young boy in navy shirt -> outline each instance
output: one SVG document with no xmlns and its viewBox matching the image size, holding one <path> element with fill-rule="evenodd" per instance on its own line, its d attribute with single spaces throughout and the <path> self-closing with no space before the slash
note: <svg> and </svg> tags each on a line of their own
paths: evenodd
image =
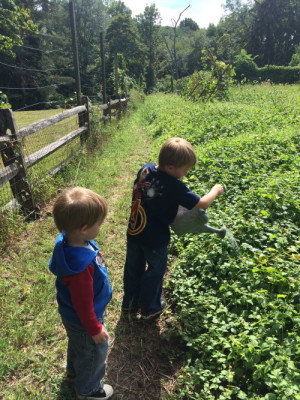
<svg viewBox="0 0 300 400">
<path fill-rule="evenodd" d="M 107 214 L 107 203 L 101 196 L 90 190 L 80 187 L 74 187 L 64 191 L 57 197 L 53 209 L 53 214 L 56 226 L 61 233 L 57 238 L 49 267 L 51 271 L 56 277 L 56 282 L 58 309 L 68 336 L 67 365 L 68 375 L 74 378 L 77 396 L 78 400 L 105 400 L 111 398 L 113 394 L 112 386 L 102 383 L 105 372 L 106 360 L 108 348 L 108 334 L 104 325 L 103 316 L 106 307 L 112 296 L 112 292 L 104 259 L 93 239 L 99 234 L 99 229 Z"/>
<path fill-rule="evenodd" d="M 181 138 L 170 138 L 162 147 L 159 154 L 159 161 L 158 166 L 153 163 L 148 163 L 139 170 L 133 188 L 132 205 L 127 234 L 127 251 L 124 272 L 124 293 L 122 307 L 123 313 L 136 313 L 141 307 L 141 318 L 147 320 L 153 319 L 162 313 L 164 305 L 162 299 L 162 291 L 163 277 L 166 271 L 167 264 L 168 246 L 170 239 L 170 231 L 169 226 L 176 217 L 179 205 L 188 209 L 197 208 L 206 209 L 224 190 L 222 186 L 217 184 L 205 195 L 201 198 L 190 190 L 180 179 L 186 175 L 196 164 L 196 156 L 192 144 Z"/>
</svg>

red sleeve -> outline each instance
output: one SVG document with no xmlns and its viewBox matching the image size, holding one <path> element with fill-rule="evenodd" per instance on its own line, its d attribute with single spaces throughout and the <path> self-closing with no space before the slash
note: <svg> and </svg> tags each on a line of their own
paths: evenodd
<svg viewBox="0 0 300 400">
<path fill-rule="evenodd" d="M 98 320 L 94 310 L 94 305 L 93 300 L 94 296 L 93 289 L 93 282 L 94 268 L 91 264 L 87 268 L 80 273 L 64 277 L 62 281 L 69 289 L 71 297 L 72 304 L 83 326 L 91 336 L 94 336 L 101 332 L 103 326 Z"/>
</svg>

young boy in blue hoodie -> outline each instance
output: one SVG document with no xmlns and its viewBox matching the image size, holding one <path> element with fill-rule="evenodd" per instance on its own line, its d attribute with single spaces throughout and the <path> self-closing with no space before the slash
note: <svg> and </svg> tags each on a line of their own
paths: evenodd
<svg viewBox="0 0 300 400">
<path fill-rule="evenodd" d="M 104 325 L 103 318 L 105 309 L 112 296 L 112 292 L 104 259 L 93 239 L 98 235 L 100 227 L 107 214 L 107 203 L 101 196 L 88 189 L 80 187 L 74 187 L 63 191 L 57 198 L 54 204 L 53 213 L 55 224 L 61 233 L 57 238 L 49 266 L 50 270 L 56 277 L 56 282 L 58 309 L 68 336 L 67 365 L 68 375 L 74 377 L 76 394 L 79 400 L 103 400 L 111 398 L 113 394 L 113 387 L 102 382 L 105 372 L 106 360 L 108 348 L 108 334 Z"/>
</svg>

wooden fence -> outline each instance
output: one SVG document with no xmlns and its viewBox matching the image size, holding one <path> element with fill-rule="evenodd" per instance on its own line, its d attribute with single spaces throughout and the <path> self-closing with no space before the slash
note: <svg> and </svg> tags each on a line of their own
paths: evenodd
<svg viewBox="0 0 300 400">
<path fill-rule="evenodd" d="M 100 105 L 100 109 L 101 108 L 103 112 L 103 117 L 99 119 L 104 122 L 112 120 L 111 119 L 113 115 L 120 119 L 121 113 L 127 109 L 128 101 L 129 100 L 127 97 L 123 98 L 118 97 L 120 98 L 116 100 L 111 100 L 111 98 L 109 98 L 108 104 L 104 104 Z"/>
<path fill-rule="evenodd" d="M 88 99 L 85 97 L 84 104 L 65 111 L 45 119 L 33 123 L 23 128 L 18 130 L 13 113 L 10 109 L 0 109 L 0 151 L 4 168 L 0 169 L 0 188 L 9 183 L 15 202 L 19 205 L 23 213 L 27 216 L 36 217 L 38 214 L 38 208 L 35 203 L 33 189 L 28 174 L 28 169 L 64 146 L 73 139 L 80 137 L 82 144 L 88 136 L 90 128 Z M 78 128 L 39 150 L 25 157 L 23 146 L 23 139 L 28 136 L 50 126 L 78 114 Z M 128 98 L 111 101 L 110 99 L 107 104 L 99 105 L 103 112 L 103 116 L 100 121 L 110 121 L 112 116 L 120 117 L 121 113 L 127 108 Z M 51 170 L 53 174 L 59 171 L 73 157 L 68 157 Z"/>
</svg>

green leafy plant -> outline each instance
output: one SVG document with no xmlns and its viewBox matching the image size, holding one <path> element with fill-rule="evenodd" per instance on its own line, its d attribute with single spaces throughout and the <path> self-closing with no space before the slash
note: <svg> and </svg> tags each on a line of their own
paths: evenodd
<svg viewBox="0 0 300 400">
<path fill-rule="evenodd" d="M 253 80 L 257 79 L 257 66 L 255 62 L 255 55 L 254 57 L 250 54 L 248 54 L 246 50 L 242 49 L 239 54 L 234 57 L 234 63 L 233 63 L 237 81 L 241 81 L 244 79 Z"/>
<path fill-rule="evenodd" d="M 228 94 L 229 101 L 199 104 L 168 96 L 149 98 L 147 105 L 147 116 L 155 115 L 149 126 L 159 146 L 169 136 L 181 136 L 190 141 L 196 149 L 199 162 L 185 179 L 189 187 L 201 196 L 216 183 L 224 183 L 227 191 L 208 210 L 213 226 L 226 225 L 237 241 L 238 251 L 234 248 L 229 236 L 223 240 L 211 235 L 187 235 L 181 238 L 173 237 L 171 253 L 177 255 L 178 259 L 172 270 L 167 286 L 173 303 L 175 319 L 174 336 L 186 344 L 186 361 L 179 379 L 176 393 L 170 397 L 178 400 L 182 399 L 234 400 L 238 399 L 257 400 L 299 400 L 300 368 L 299 336 L 300 330 L 300 281 L 299 277 L 300 245 L 299 229 L 300 213 L 299 160 L 300 140 L 298 131 L 299 121 L 299 86 L 244 85 L 230 87 Z"/>
<path fill-rule="evenodd" d="M 0 108 L 11 108 L 11 104 L 10 106 L 7 95 L 1 91 L 0 92 Z"/>
<path fill-rule="evenodd" d="M 232 66 L 222 61 L 218 61 L 216 57 L 208 50 L 204 50 L 202 60 L 208 64 L 208 71 L 195 71 L 188 80 L 182 94 L 188 99 L 195 101 L 210 101 L 214 99 L 218 99 L 221 100 L 226 98 L 229 85 L 232 81 L 232 77 L 234 76 L 234 71 Z"/>
</svg>

